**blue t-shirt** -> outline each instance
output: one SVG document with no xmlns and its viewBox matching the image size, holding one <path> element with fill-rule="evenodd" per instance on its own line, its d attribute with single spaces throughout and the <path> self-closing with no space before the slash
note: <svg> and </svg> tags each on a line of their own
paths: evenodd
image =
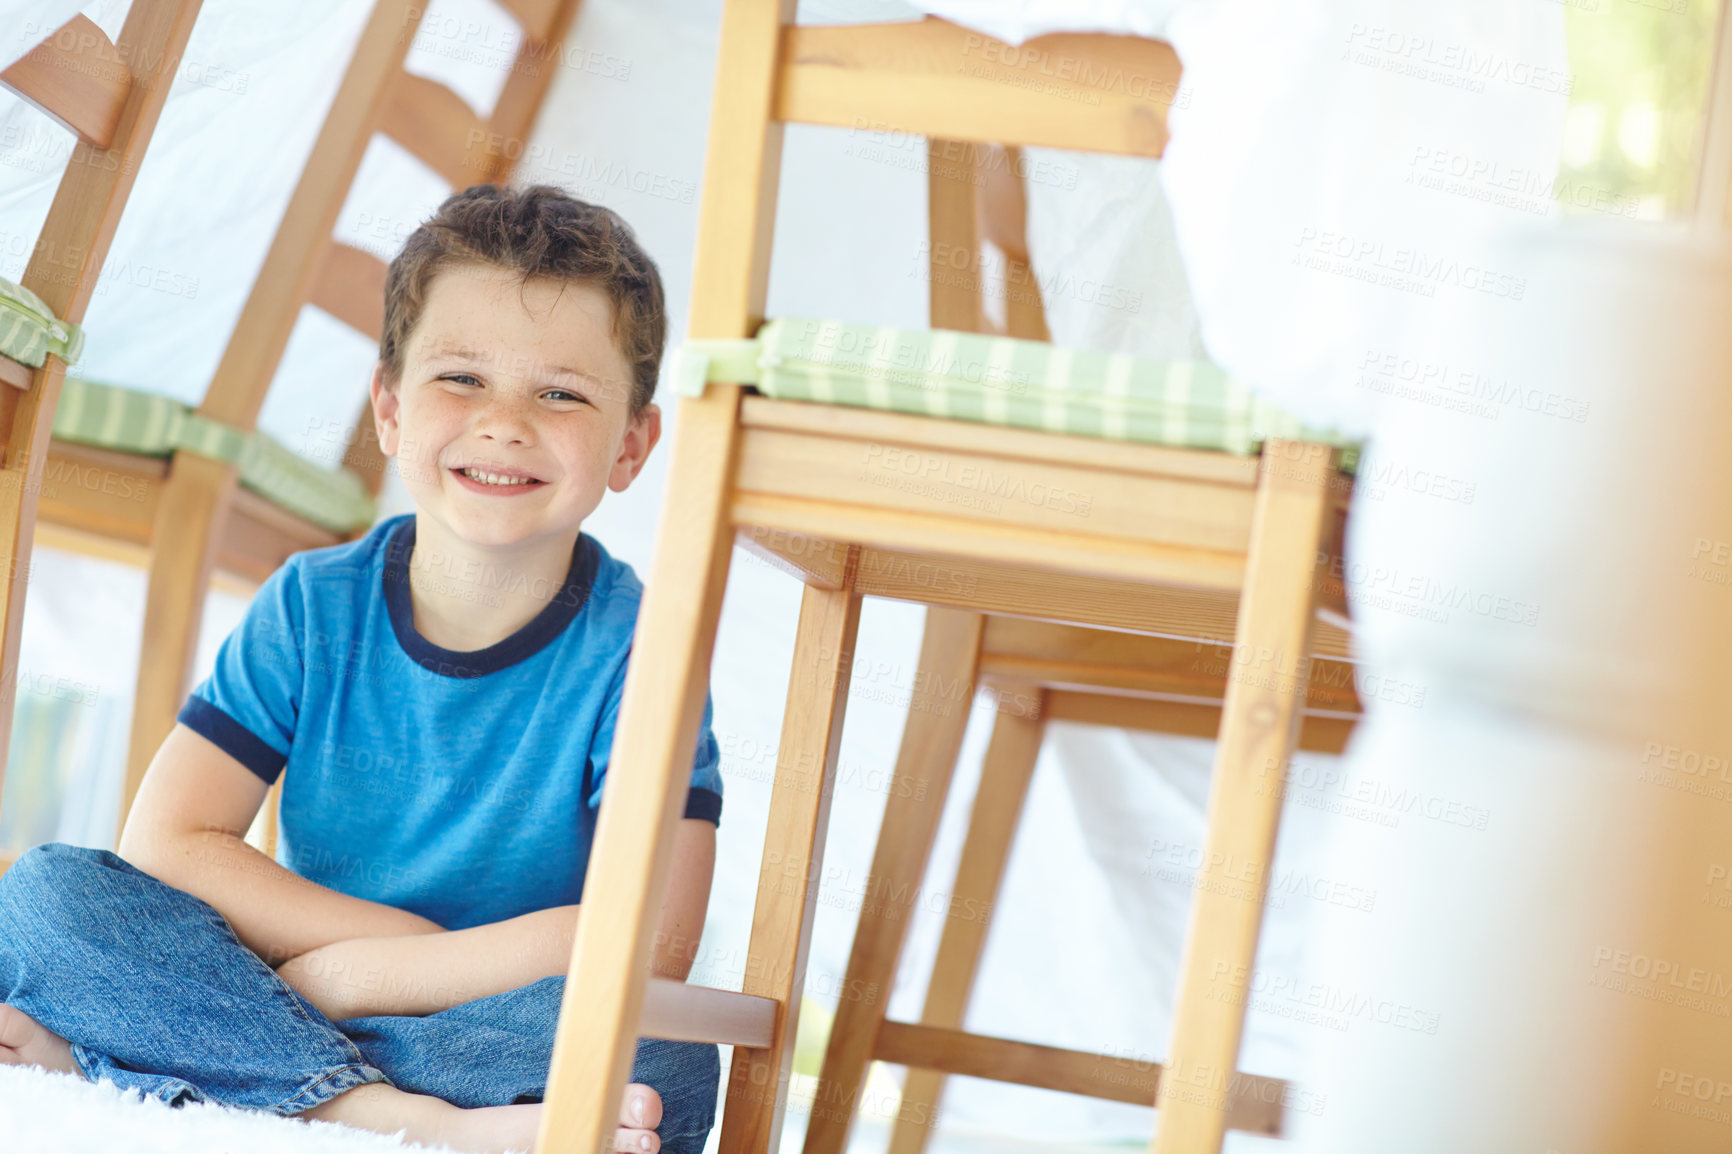
<svg viewBox="0 0 1732 1154">
<path fill-rule="evenodd" d="M 465 928 L 580 900 L 641 593 L 636 574 L 587 535 L 578 536 L 566 581 L 538 615 L 513 635 L 485 649 L 463 653 L 432 645 L 414 630 L 407 565 L 414 542 L 414 515 L 384 520 L 361 540 L 294 555 L 261 586 L 244 619 L 219 650 L 214 671 L 192 694 L 178 718 L 269 783 L 285 770 L 277 858 L 287 868 L 330 889 L 415 912 L 449 929 Z M 707 702 L 684 815 L 719 822 L 722 784 Z"/>
</svg>

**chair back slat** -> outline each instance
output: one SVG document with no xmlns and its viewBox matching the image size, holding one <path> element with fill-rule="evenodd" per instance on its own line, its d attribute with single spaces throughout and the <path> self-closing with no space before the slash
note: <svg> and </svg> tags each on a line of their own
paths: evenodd
<svg viewBox="0 0 1732 1154">
<path fill-rule="evenodd" d="M 448 86 L 407 71 L 400 77 L 386 106 L 378 128 L 457 189 L 477 182 L 486 166 L 483 149 L 489 132 L 487 121 L 480 117 Z"/>
<path fill-rule="evenodd" d="M 376 341 L 382 336 L 384 309 L 384 290 L 387 267 L 384 261 L 371 253 L 334 240 L 328 243 L 313 281 L 307 301 L 369 338 Z"/>
<path fill-rule="evenodd" d="M 1158 157 L 1168 139 L 1167 112 L 1177 95 L 1181 69 L 1176 53 L 1166 42 L 1108 34 L 1051 34 L 1015 47 L 934 17 L 917 23 L 789 26 L 782 31 L 774 116 L 777 120 L 940 138 Z"/>
<path fill-rule="evenodd" d="M 561 40 L 573 9 L 563 0 L 501 0 L 502 5 L 513 15 L 527 39 L 544 44 Z"/>
<path fill-rule="evenodd" d="M 0 82 L 79 137 L 84 143 L 100 150 L 109 148 L 133 83 L 133 72 L 101 28 L 82 14 L 73 18 L 0 73 Z"/>
</svg>

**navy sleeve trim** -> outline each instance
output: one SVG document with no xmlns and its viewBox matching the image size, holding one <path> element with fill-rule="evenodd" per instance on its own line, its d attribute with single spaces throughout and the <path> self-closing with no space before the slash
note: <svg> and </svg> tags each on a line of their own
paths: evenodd
<svg viewBox="0 0 1732 1154">
<path fill-rule="evenodd" d="M 722 807 L 722 797 L 717 791 L 695 786 L 689 789 L 684 817 L 709 821 L 719 826 L 719 820 Z"/>
<path fill-rule="evenodd" d="M 207 739 L 234 758 L 267 784 L 274 784 L 286 763 L 287 756 L 279 752 L 221 709 L 197 696 L 191 696 L 177 717 L 178 721 Z"/>
</svg>

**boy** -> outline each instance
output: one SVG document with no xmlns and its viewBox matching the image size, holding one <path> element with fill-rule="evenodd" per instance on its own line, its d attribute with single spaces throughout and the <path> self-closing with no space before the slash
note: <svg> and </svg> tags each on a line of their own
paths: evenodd
<svg viewBox="0 0 1732 1154">
<path fill-rule="evenodd" d="M 120 842 L 120 856 L 55 844 L 31 850 L 0 881 L 0 1059 L 107 1078 L 172 1103 L 203 1098 L 485 1151 L 530 1147 L 535 1135 L 579 901 L 642 586 L 579 528 L 608 489 L 625 490 L 660 437 L 653 392 L 666 329 L 660 276 L 620 218 L 547 187 L 511 191 L 481 185 L 449 198 L 409 239 L 387 275 L 385 330 L 370 392 L 382 450 L 396 460 L 416 513 L 379 523 L 361 541 L 296 555 L 265 583 L 150 766 Z M 720 1069 L 715 1046 L 643 1041 L 615 1140 L 619 1150 L 697 1154 L 712 1124 Z M 665 945 L 698 938 L 707 905 L 722 789 L 707 711 L 656 949 L 655 972 L 683 980 L 691 964 Z M 241 840 L 278 774 L 283 775 L 278 865 Z"/>
</svg>

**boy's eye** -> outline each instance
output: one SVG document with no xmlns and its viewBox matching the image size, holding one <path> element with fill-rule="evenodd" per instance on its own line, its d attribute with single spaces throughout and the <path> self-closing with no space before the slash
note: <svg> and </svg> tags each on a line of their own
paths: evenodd
<svg viewBox="0 0 1732 1154">
<path fill-rule="evenodd" d="M 481 384 L 480 379 L 471 374 L 458 372 L 454 373 L 443 374 L 439 379 L 453 381 L 457 383 L 479 385 Z"/>
<path fill-rule="evenodd" d="M 567 389 L 552 389 L 542 395 L 547 399 L 558 401 L 567 401 L 583 403 L 589 403 L 587 397 Z"/>
</svg>

